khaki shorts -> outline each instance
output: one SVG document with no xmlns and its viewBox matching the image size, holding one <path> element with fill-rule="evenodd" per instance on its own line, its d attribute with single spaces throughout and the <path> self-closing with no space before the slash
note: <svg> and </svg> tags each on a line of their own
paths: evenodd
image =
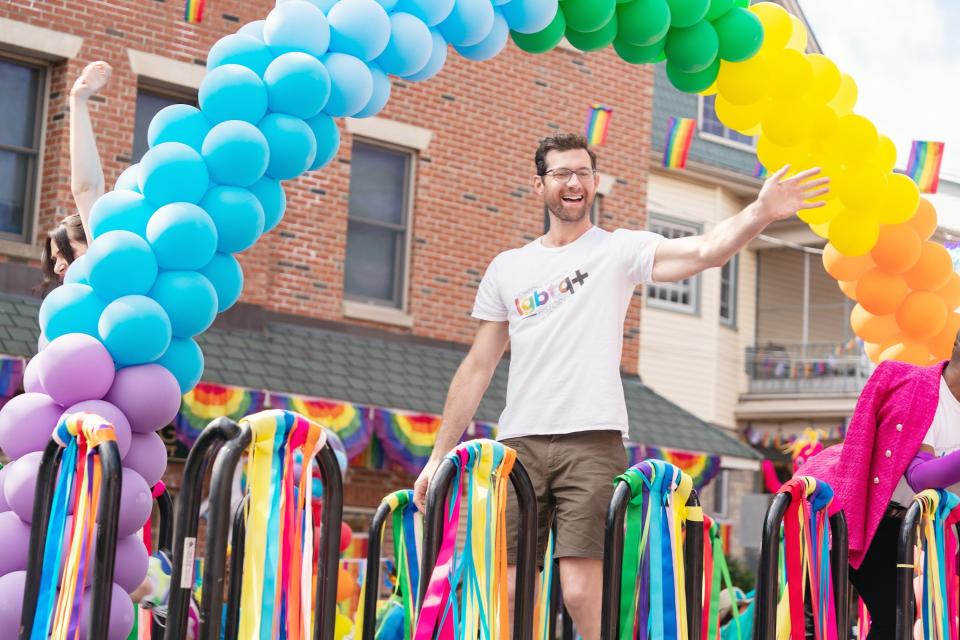
<svg viewBox="0 0 960 640">
<path fill-rule="evenodd" d="M 542 565 L 549 532 L 555 520 L 557 531 L 554 558 L 573 557 L 603 559 L 605 517 L 613 491 L 613 479 L 627 468 L 627 459 L 621 432 L 605 430 L 583 432 L 553 436 L 527 436 L 502 440 L 503 444 L 515 449 L 533 484 L 538 509 L 537 562 Z M 507 509 L 507 529 L 508 563 L 515 566 L 517 559 L 517 500 L 510 482 Z"/>
</svg>

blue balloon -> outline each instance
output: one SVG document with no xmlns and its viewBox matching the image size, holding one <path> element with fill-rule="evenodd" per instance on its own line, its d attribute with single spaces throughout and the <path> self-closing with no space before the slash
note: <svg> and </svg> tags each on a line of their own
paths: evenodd
<svg viewBox="0 0 960 640">
<path fill-rule="evenodd" d="M 147 238 L 156 256 L 157 262 L 161 268 L 171 270 L 196 270 L 206 265 L 215 254 L 217 243 L 217 230 L 210 216 L 199 206 L 188 203 L 173 203 L 160 208 L 154 214 L 147 225 Z"/>
<path fill-rule="evenodd" d="M 415 82 L 425 81 L 433 77 L 441 71 L 445 63 L 448 52 L 448 46 L 446 41 L 440 33 L 436 29 L 431 29 L 432 45 L 432 52 L 429 60 L 424 68 L 416 73 L 410 75 L 404 76 L 404 79 Z"/>
<path fill-rule="evenodd" d="M 559 8 L 557 0 L 513 0 L 504 4 L 501 10 L 511 30 L 521 33 L 528 34 L 539 32 L 546 28 L 554 19 Z"/>
<path fill-rule="evenodd" d="M 264 32 L 265 20 L 261 19 L 247 23 L 236 32 L 239 34 L 246 35 L 254 38 L 262 42 L 264 39 Z"/>
<path fill-rule="evenodd" d="M 366 62 L 373 60 L 383 52 L 391 35 L 391 24 L 386 10 L 375 0 L 340 0 L 330 10 L 327 16 L 331 32 L 330 51 L 340 52 L 352 55 Z"/>
<path fill-rule="evenodd" d="M 388 46 L 380 57 L 376 61 L 386 73 L 401 76 L 406 76 L 418 72 L 423 69 L 430 59 L 434 47 L 430 30 L 422 20 L 411 14 L 399 12 L 390 15 L 391 29 L 391 36 Z"/>
<path fill-rule="evenodd" d="M 216 183 L 246 187 L 254 183 L 263 176 L 269 163 L 270 151 L 266 138 L 256 126 L 245 121 L 233 120 L 217 124 L 205 138 L 202 149 L 203 159 L 208 167 L 211 178 Z"/>
<path fill-rule="evenodd" d="M 387 12 L 392 12 L 395 8 L 398 0 L 376 0 Z"/>
<path fill-rule="evenodd" d="M 341 136 L 335 120 L 329 116 L 322 113 L 306 121 L 313 132 L 317 145 L 317 153 L 309 170 L 316 170 L 326 165 L 335 157 L 340 145 Z M 386 92 L 389 96 L 389 87 Z M 373 70 L 373 64 L 370 69 Z"/>
<path fill-rule="evenodd" d="M 64 275 L 63 282 L 66 284 L 77 283 L 89 285 L 89 267 L 86 254 L 84 254 L 75 259 L 68 267 Z"/>
<path fill-rule="evenodd" d="M 218 240 L 217 251 L 228 253 L 241 252 L 252 246 L 262 234 L 264 226 L 264 208 L 258 199 L 251 191 L 239 187 L 225 186 L 218 186 L 211 189 L 200 203 L 200 207 L 206 211 L 216 227 Z"/>
<path fill-rule="evenodd" d="M 201 379 L 204 367 L 204 358 L 201 350 L 193 338 L 174 338 L 164 354 L 155 362 L 170 371 L 177 380 L 182 394 L 189 392 Z"/>
<path fill-rule="evenodd" d="M 192 337 L 205 331 L 213 322 L 217 313 L 218 303 L 216 291 L 208 279 L 196 271 L 165 271 L 160 273 L 148 295 L 162 306 L 170 321 L 171 329 L 173 337 Z"/>
<path fill-rule="evenodd" d="M 448 17 L 453 9 L 455 0 L 398 0 L 395 8 L 395 12 L 404 12 L 412 14 L 426 23 L 428 27 L 436 26 Z"/>
<path fill-rule="evenodd" d="M 454 46 L 468 46 L 477 44 L 489 35 L 494 23 L 494 10 L 489 0 L 456 0 L 454 7 L 450 14 L 438 27 L 446 40 Z"/>
<path fill-rule="evenodd" d="M 204 138 L 211 129 L 211 124 L 200 110 L 190 105 L 182 104 L 174 104 L 161 109 L 152 119 L 148 128 L 148 146 L 154 147 L 165 142 L 180 142 L 198 151 L 200 150 Z"/>
<path fill-rule="evenodd" d="M 115 183 L 114 188 L 116 190 L 124 190 L 140 192 L 138 182 L 139 170 L 140 164 L 136 163 L 124 170 L 120 175 Z"/>
<path fill-rule="evenodd" d="M 262 33 L 258 36 L 245 34 L 242 29 L 238 33 L 225 36 L 216 42 L 208 53 L 206 68 L 210 70 L 228 64 L 237 64 L 249 68 L 261 77 L 274 57 L 269 49 L 262 40 Z"/>
<path fill-rule="evenodd" d="M 267 88 L 270 110 L 302 118 L 310 118 L 320 113 L 329 98 L 331 87 L 330 76 L 323 64 L 316 58 L 305 53 L 291 52 L 282 55 L 273 60 L 264 74 L 264 81 Z"/>
<path fill-rule="evenodd" d="M 364 108 L 371 98 L 373 90 L 373 80 L 369 67 L 360 59 L 347 54 L 334 52 L 324 56 L 323 61 L 331 77 L 332 84 L 330 97 L 323 111 L 332 117 L 347 117 L 352 116 Z"/>
<path fill-rule="evenodd" d="M 88 224 L 91 236 L 95 239 L 110 231 L 123 230 L 130 231 L 144 238 L 147 222 L 155 209 L 139 192 L 120 190 L 105 193 L 96 201 L 91 209 Z"/>
<path fill-rule="evenodd" d="M 494 25 L 487 37 L 480 42 L 474 45 L 455 48 L 465 58 L 476 61 L 484 61 L 492 58 L 499 54 L 504 48 L 509 37 L 510 29 L 506 20 L 499 11 L 495 11 Z"/>
<path fill-rule="evenodd" d="M 198 271 L 203 275 L 213 284 L 218 296 L 218 312 L 222 312 L 230 308 L 239 299 L 243 285 L 243 274 L 241 266 L 231 254 L 217 253 L 209 263 Z"/>
<path fill-rule="evenodd" d="M 321 10 L 325 15 L 329 13 L 330 9 L 341 0 L 306 0 Z M 291 0 L 277 0 L 277 6 Z"/>
<path fill-rule="evenodd" d="M 99 297 L 106 301 L 129 295 L 147 293 L 153 285 L 158 273 L 158 261 L 150 246 L 144 238 L 130 231 L 118 230 L 105 233 L 94 240 L 89 247 L 86 256 L 86 264 L 89 270 L 88 280 Z"/>
<path fill-rule="evenodd" d="M 286 197 L 282 185 L 278 180 L 266 176 L 248 188 L 254 194 L 263 207 L 264 215 L 264 226 L 263 233 L 270 231 L 278 224 L 284 215 L 286 204 Z M 325 116 L 321 113 L 315 120 Z"/>
<path fill-rule="evenodd" d="M 373 116 L 380 112 L 388 102 L 391 92 L 391 82 L 386 72 L 376 63 L 371 63 L 369 66 L 373 80 L 373 94 L 370 100 L 364 108 L 354 115 L 355 118 L 364 118 Z"/>
<path fill-rule="evenodd" d="M 119 298 L 110 303 L 103 311 L 98 324 L 99 336 L 118 366 L 128 366 L 152 362 L 165 353 L 171 341 L 171 327 L 170 320 L 160 304 L 147 296 L 139 295 L 132 295 Z"/>
<path fill-rule="evenodd" d="M 147 151 L 140 162 L 139 181 L 140 192 L 154 205 L 160 206 L 173 202 L 198 202 L 206 191 L 210 181 L 207 167 L 199 153 L 190 147 L 181 143 L 169 142 L 158 145 Z"/>
<path fill-rule="evenodd" d="M 282 114 L 271 113 L 260 122 L 259 127 L 270 147 L 269 163 L 265 174 L 279 180 L 285 180 L 295 178 L 307 170 L 313 162 L 317 152 L 317 143 L 309 126 L 301 119 Z"/>
<path fill-rule="evenodd" d="M 106 305 L 96 294 L 90 286 L 78 283 L 66 283 L 50 292 L 43 300 L 39 313 L 39 324 L 43 335 L 51 340 L 69 333 L 81 333 L 98 337 L 97 324 Z"/>
<path fill-rule="evenodd" d="M 326 16 L 317 6 L 305 0 L 289 0 L 278 5 L 269 13 L 264 26 L 264 40 L 276 54 L 299 51 L 319 57 L 327 52 L 330 41 L 330 29 Z"/>
<path fill-rule="evenodd" d="M 266 114 L 268 106 L 267 89 L 259 75 L 247 67 L 235 64 L 229 64 L 217 67 L 209 72 L 201 83 L 198 96 L 201 109 L 209 121 L 214 124 L 230 120 L 242 120 L 255 124 Z"/>
</svg>

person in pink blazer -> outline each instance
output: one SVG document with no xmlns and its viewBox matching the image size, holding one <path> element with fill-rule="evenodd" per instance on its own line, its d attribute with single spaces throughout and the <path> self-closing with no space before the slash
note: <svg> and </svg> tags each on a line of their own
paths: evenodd
<svg viewBox="0 0 960 640">
<path fill-rule="evenodd" d="M 836 493 L 832 509 L 844 511 L 849 530 L 849 556 L 851 580 L 870 612 L 872 623 L 868 640 L 894 639 L 896 600 L 896 552 L 900 525 L 914 494 L 929 488 L 950 488 L 960 480 L 960 338 L 958 333 L 950 360 L 926 367 L 887 361 L 876 368 L 860 395 L 844 441 L 814 456 L 796 472 L 800 475 L 809 475 L 829 483 Z"/>
</svg>

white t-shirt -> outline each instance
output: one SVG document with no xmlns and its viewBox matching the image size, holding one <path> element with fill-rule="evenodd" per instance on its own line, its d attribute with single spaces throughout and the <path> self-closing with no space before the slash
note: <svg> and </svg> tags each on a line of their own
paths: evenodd
<svg viewBox="0 0 960 640">
<path fill-rule="evenodd" d="M 511 349 L 506 405 L 498 424 L 498 439 L 529 435 L 554 435 L 593 430 L 618 430 L 626 435 L 628 424 L 620 371 L 624 319 L 636 285 L 650 282 L 656 247 L 664 237 L 647 231 L 618 230 L 611 233 L 594 226 L 575 241 L 562 247 L 546 248 L 540 238 L 520 248 L 502 252 L 490 264 L 480 284 L 472 316 L 487 321 L 508 321 Z"/>
<path fill-rule="evenodd" d="M 936 457 L 942 457 L 960 449 L 960 403 L 950 390 L 944 378 L 940 376 L 938 403 L 934 418 L 921 444 L 933 447 Z M 905 478 L 901 478 L 898 484 L 892 499 L 904 506 L 909 506 L 914 495 L 913 491 L 906 482 Z M 947 489 L 955 494 L 960 492 L 960 484 L 955 484 Z"/>
</svg>

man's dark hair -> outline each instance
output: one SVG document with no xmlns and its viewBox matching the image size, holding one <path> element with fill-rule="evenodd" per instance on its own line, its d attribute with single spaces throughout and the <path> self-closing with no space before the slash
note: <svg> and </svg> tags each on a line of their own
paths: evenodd
<svg viewBox="0 0 960 640">
<path fill-rule="evenodd" d="M 579 149 L 587 151 L 591 160 L 592 169 L 596 170 L 597 164 L 597 156 L 590 148 L 586 138 L 582 135 L 574 133 L 563 133 L 541 139 L 535 155 L 535 160 L 537 175 L 543 176 L 547 170 L 546 157 L 550 151 L 565 151 Z"/>
</svg>

